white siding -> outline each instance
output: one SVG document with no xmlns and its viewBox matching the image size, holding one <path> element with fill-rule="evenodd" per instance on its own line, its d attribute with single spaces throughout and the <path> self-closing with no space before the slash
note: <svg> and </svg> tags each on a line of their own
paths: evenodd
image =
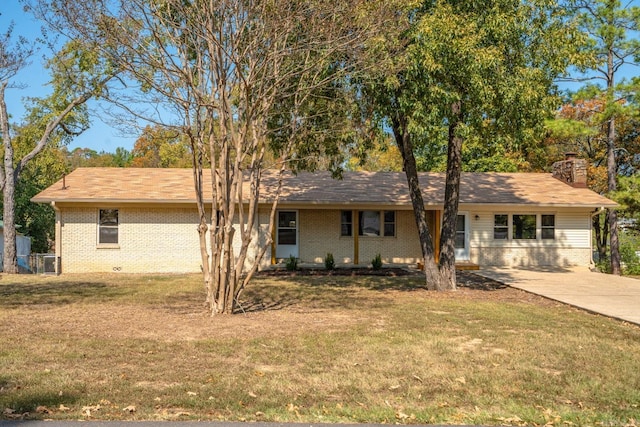
<svg viewBox="0 0 640 427">
<path fill-rule="evenodd" d="M 471 261 L 480 265 L 511 266 L 558 266 L 589 265 L 591 258 L 591 211 L 564 208 L 555 210 L 543 210 L 497 208 L 490 210 L 470 210 L 471 231 L 470 242 Z M 493 238 L 494 216 L 498 214 L 509 214 L 511 223 L 511 214 L 536 214 L 538 223 L 537 240 L 514 240 L 510 237 L 506 240 L 497 240 Z M 555 214 L 555 240 L 540 240 L 540 214 Z"/>
</svg>

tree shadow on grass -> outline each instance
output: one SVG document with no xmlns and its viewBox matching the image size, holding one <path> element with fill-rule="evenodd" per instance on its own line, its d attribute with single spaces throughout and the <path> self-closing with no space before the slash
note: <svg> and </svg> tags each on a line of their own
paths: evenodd
<svg viewBox="0 0 640 427">
<path fill-rule="evenodd" d="M 0 408 L 2 408 L 2 412 L 0 412 L 0 420 L 14 420 L 37 419 L 47 418 L 51 412 L 59 411 L 60 405 L 68 406 L 78 401 L 80 394 L 76 392 L 70 392 L 67 390 L 63 395 L 59 392 L 43 392 L 22 387 L 15 383 L 12 378 L 6 375 L 0 375 Z"/>
<path fill-rule="evenodd" d="M 26 305 L 64 305 L 76 303 L 89 300 L 98 301 L 107 301 L 115 299 L 126 294 L 126 290 L 121 288 L 117 288 L 104 283 L 94 282 L 62 281 L 56 282 L 29 284 L 21 283 L 3 284 L 0 288 L 0 307 L 9 308 L 17 308 Z"/>
<path fill-rule="evenodd" d="M 280 276 L 269 274 L 268 279 L 276 278 L 276 280 L 257 281 L 245 291 L 238 312 L 249 312 L 273 310 L 280 310 L 300 304 L 310 308 L 338 308 L 351 309 L 376 308 L 388 305 L 390 298 L 394 298 L 387 292 L 425 292 L 426 286 L 422 273 L 395 276 L 389 275 L 376 275 L 372 276 L 362 275 L 305 274 L 297 275 L 289 272 Z M 465 271 L 457 271 L 458 287 L 482 291 L 496 291 L 508 287 L 503 283 Z M 375 291 L 373 293 L 361 291 Z"/>
</svg>

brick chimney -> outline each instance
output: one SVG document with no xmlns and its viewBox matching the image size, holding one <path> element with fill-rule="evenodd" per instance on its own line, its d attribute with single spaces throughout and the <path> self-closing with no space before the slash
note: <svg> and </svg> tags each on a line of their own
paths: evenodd
<svg viewBox="0 0 640 427">
<path fill-rule="evenodd" d="M 576 158 L 576 153 L 569 152 L 565 154 L 565 160 L 553 163 L 552 168 L 552 176 L 555 178 L 567 183 L 573 187 L 582 188 L 587 188 L 587 161 L 584 159 L 580 159 Z"/>
</svg>

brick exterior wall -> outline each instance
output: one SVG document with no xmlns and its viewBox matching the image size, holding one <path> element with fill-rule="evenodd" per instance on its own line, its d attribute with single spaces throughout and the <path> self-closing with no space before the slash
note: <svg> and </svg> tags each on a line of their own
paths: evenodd
<svg viewBox="0 0 640 427">
<path fill-rule="evenodd" d="M 132 207 L 119 208 L 119 245 L 98 245 L 98 207 L 60 207 L 60 225 L 57 246 L 63 273 L 110 272 L 135 273 L 188 273 L 201 271 L 199 241 L 196 227 L 198 219 L 196 209 L 163 207 L 154 208 Z M 589 265 L 591 259 L 590 236 L 590 217 L 588 212 L 577 214 L 569 211 L 557 215 L 557 238 L 551 245 L 531 242 L 529 246 L 492 243 L 492 215 L 488 212 L 478 212 L 480 219 L 471 221 L 470 260 L 480 266 Z M 299 214 L 299 257 L 302 262 L 322 263 L 328 252 L 332 252 L 337 264 L 350 264 L 354 262 L 354 236 L 340 237 L 340 209 L 300 209 Z M 390 237 L 359 236 L 359 265 L 367 266 L 379 252 L 385 264 L 414 264 L 422 257 L 412 210 L 396 210 L 396 236 Z M 256 244 L 250 248 L 245 268 L 253 262 L 259 249 L 266 244 L 269 213 L 266 209 L 259 212 L 260 234 L 255 228 L 253 237 L 259 237 Z M 261 268 L 267 268 L 271 262 L 271 245 L 270 244 L 261 263 Z M 240 243 L 239 232 L 233 244 L 238 251 Z"/>
<path fill-rule="evenodd" d="M 325 257 L 328 252 L 332 253 L 337 264 L 354 263 L 354 237 L 341 236 L 341 210 L 299 210 L 300 258 L 302 262 L 323 263 Z M 415 264 L 421 256 L 421 251 L 417 235 L 417 230 L 412 211 L 396 211 L 396 236 L 390 237 L 383 237 L 359 236 L 359 265 L 368 265 L 379 252 L 385 264 Z"/>
<path fill-rule="evenodd" d="M 108 272 L 141 273 L 151 272 L 164 273 L 184 273 L 201 271 L 201 262 L 196 225 L 198 221 L 197 212 L 193 209 L 169 209 L 119 208 L 118 245 L 98 245 L 97 225 L 98 217 L 98 208 L 66 208 L 61 210 L 62 230 L 61 258 L 62 272 L 69 273 L 92 272 Z"/>
</svg>

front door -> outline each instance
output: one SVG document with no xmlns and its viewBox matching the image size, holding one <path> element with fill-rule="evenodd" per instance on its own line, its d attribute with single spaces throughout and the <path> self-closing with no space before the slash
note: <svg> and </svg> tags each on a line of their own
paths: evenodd
<svg viewBox="0 0 640 427">
<path fill-rule="evenodd" d="M 464 212 L 458 214 L 456 224 L 455 247 L 455 256 L 456 260 L 469 260 L 469 217 L 468 213 Z"/>
<path fill-rule="evenodd" d="M 288 258 L 291 256 L 298 258 L 298 211 L 278 211 L 277 219 L 276 242 L 276 258 L 281 259 Z"/>
</svg>

